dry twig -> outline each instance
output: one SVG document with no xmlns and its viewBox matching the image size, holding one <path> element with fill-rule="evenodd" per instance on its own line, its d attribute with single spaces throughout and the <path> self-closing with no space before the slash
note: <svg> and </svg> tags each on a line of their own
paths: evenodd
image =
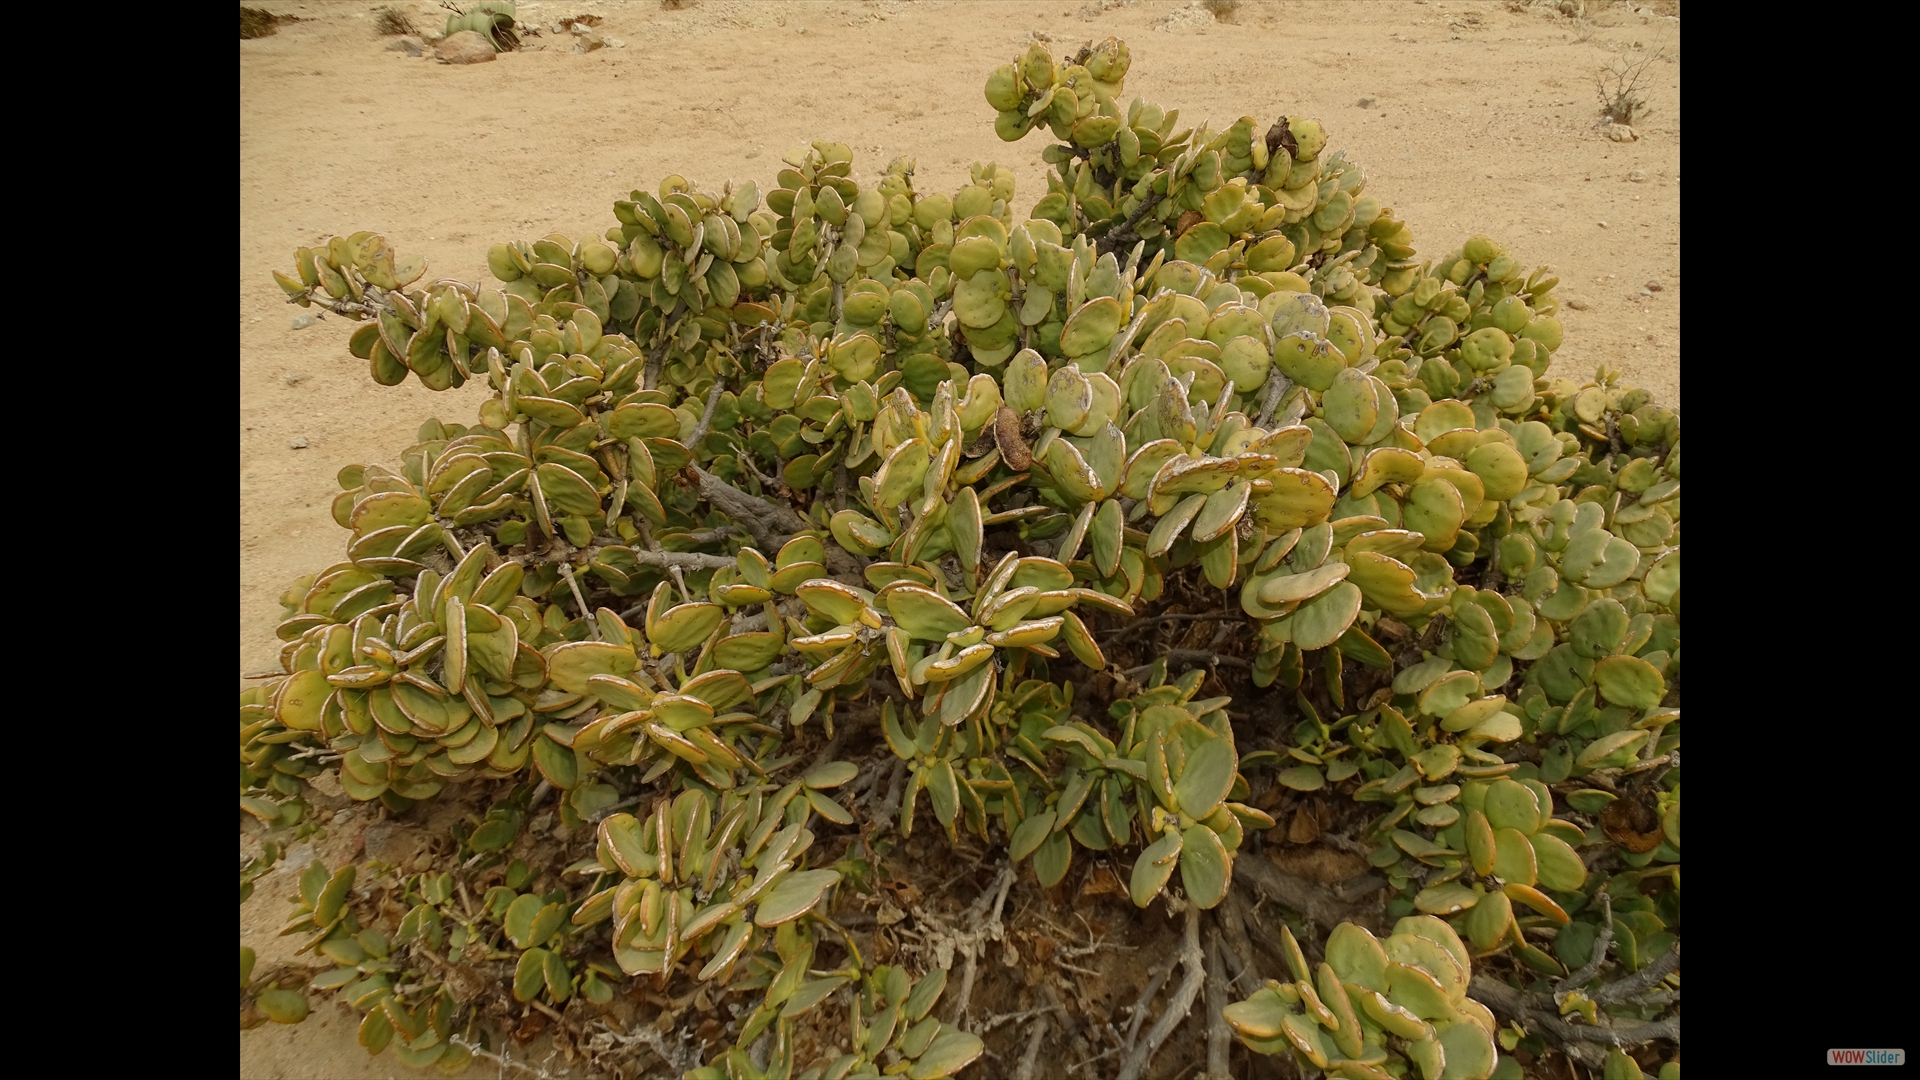
<svg viewBox="0 0 1920 1080">
<path fill-rule="evenodd" d="M 1228 992 L 1224 969 L 1220 931 L 1216 929 L 1210 932 L 1208 939 L 1208 959 L 1206 979 L 1206 1007 L 1208 1026 L 1206 1080 L 1230 1080 L 1229 1062 L 1232 1034 L 1222 1012 L 1228 1003 Z"/>
<path fill-rule="evenodd" d="M 1186 910 L 1185 940 L 1178 959 L 1186 966 L 1186 972 L 1171 1001 L 1142 1042 L 1134 1047 L 1123 1061 L 1118 1075 L 1121 1080 L 1139 1080 L 1153 1054 L 1190 1010 L 1200 992 L 1206 973 L 1205 959 L 1199 943 L 1199 909 L 1189 904 Z"/>
</svg>

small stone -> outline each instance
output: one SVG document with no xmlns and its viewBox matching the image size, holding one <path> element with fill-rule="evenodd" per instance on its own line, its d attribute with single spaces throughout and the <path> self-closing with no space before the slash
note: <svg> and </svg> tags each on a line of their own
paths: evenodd
<svg viewBox="0 0 1920 1080">
<path fill-rule="evenodd" d="M 1369 108 L 1374 104 L 1376 99 L 1369 97 L 1358 99 L 1357 106 L 1361 108 Z"/>
<path fill-rule="evenodd" d="M 1635 170 L 1630 172 L 1627 177 L 1630 182 L 1639 183 L 1645 182 L 1647 178 L 1647 174 L 1642 170 Z"/>
<path fill-rule="evenodd" d="M 451 35 L 438 45 L 435 51 L 436 58 L 444 63 L 460 65 L 487 62 L 496 60 L 496 51 L 489 40 L 477 32 L 468 30 Z"/>
<path fill-rule="evenodd" d="M 1649 281 L 1645 283 L 1644 288 L 1650 292 L 1656 292 L 1663 291 L 1663 287 L 1661 283 L 1657 281 Z"/>
<path fill-rule="evenodd" d="M 609 48 L 620 49 L 625 48 L 626 44 L 623 39 L 609 37 L 605 39 L 605 43 Z"/>
<path fill-rule="evenodd" d="M 317 320 L 315 316 L 311 314 L 302 314 L 294 317 L 291 321 L 291 328 L 295 330 L 303 329 L 314 324 Z"/>
<path fill-rule="evenodd" d="M 1638 136 L 1630 126 L 1615 123 L 1608 126 L 1606 130 L 1607 137 L 1612 141 L 1623 143 L 1629 143 L 1637 141 Z"/>
<path fill-rule="evenodd" d="M 424 50 L 425 44 L 420 38 L 409 35 L 396 38 L 389 42 L 385 47 L 387 51 L 395 51 L 406 52 L 410 55 L 417 55 Z"/>
<path fill-rule="evenodd" d="M 1603 220 L 1597 222 L 1598 227 L 1603 228 L 1607 228 L 1607 223 Z"/>
<path fill-rule="evenodd" d="M 309 445 L 309 441 L 306 437 L 302 436 L 293 439 L 288 443 L 289 449 L 298 450 L 307 448 Z"/>
<path fill-rule="evenodd" d="M 288 372 L 283 375 L 283 380 L 287 386 L 292 387 L 297 385 L 312 378 L 311 373 L 301 372 Z"/>
<path fill-rule="evenodd" d="M 1585 311 L 1590 309 L 1590 305 L 1586 300 L 1577 298 L 1569 298 L 1566 305 L 1571 309 L 1579 311 Z"/>
</svg>

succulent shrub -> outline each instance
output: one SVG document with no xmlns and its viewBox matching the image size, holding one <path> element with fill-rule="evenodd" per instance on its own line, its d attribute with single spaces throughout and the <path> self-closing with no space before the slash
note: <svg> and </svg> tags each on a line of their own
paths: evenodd
<svg viewBox="0 0 1920 1080">
<path fill-rule="evenodd" d="M 760 999 L 740 1012 L 735 1045 L 689 1076 L 950 1074 L 982 1053 L 981 1040 L 927 1015 L 945 975 L 866 966 L 843 934 L 820 940 L 847 958 L 831 975 L 813 969 L 816 941 L 855 862 L 810 865 L 816 830 L 856 824 L 854 761 L 800 762 L 810 720 L 884 742 L 905 769 L 898 830 L 909 836 L 923 804 L 952 839 L 964 828 L 1056 885 L 1079 849 L 1129 858 L 1135 905 L 1170 892 L 1204 910 L 1224 901 L 1249 832 L 1273 827 L 1244 772 L 1277 763 L 1271 783 L 1301 792 L 1332 788 L 1379 809 L 1366 834 L 1401 921 L 1383 943 L 1353 924 L 1337 927 L 1312 971 L 1289 935 L 1293 982 L 1269 985 L 1225 1014 L 1245 1043 L 1342 1075 L 1489 1075 L 1497 1059 L 1493 1016 L 1466 992 L 1475 961 L 1511 953 L 1524 971 L 1559 976 L 1613 958 L 1635 971 L 1678 945 L 1679 416 L 1604 369 L 1586 383 L 1548 373 L 1561 338 L 1552 278 L 1481 235 L 1432 260 L 1310 117 L 1182 129 L 1177 111 L 1121 96 L 1131 54 L 1113 39 L 1058 59 L 1036 45 L 985 83 L 1003 140 L 1050 131 L 1048 191 L 1021 218 L 1010 171 L 977 163 L 957 192 L 921 193 L 905 158 L 863 186 L 847 145 L 822 141 L 789 156 L 764 196 L 753 180 L 706 192 L 677 175 L 619 201 L 603 236 L 501 241 L 487 252 L 492 283 L 427 278 L 425 264 L 364 231 L 297 251 L 285 293 L 360 321 L 346 345 L 378 383 L 491 389 L 471 425 L 428 420 L 394 462 L 346 465 L 332 506 L 345 556 L 285 593 L 280 671 L 241 693 L 241 803 L 270 827 L 300 828 L 304 782 L 330 771 L 350 797 L 398 811 L 491 780 L 510 792 L 458 831 L 457 862 L 429 871 L 374 867 L 397 923 L 353 901 L 354 868 L 306 870 L 291 930 L 337 967 L 311 982 L 362 1013 L 361 1042 L 419 1065 L 469 1053 L 489 1000 L 605 1003 L 621 979 L 688 977 Z M 1249 680 L 1297 720 L 1266 730 L 1199 693 L 1206 672 L 1111 664 L 1098 631 L 1215 589 L 1243 614 Z M 846 1003 L 847 1042 L 831 1060 L 794 1061 L 794 1024 L 828 999 Z M 531 804 L 554 788 L 562 829 L 594 840 L 581 859 L 528 832 Z M 276 1020 L 300 1012 L 277 986 L 259 1003 Z M 1590 868 L 1606 843 L 1625 848 L 1618 867 Z M 483 6 L 463 15 L 511 28 L 511 16 Z M 771 1032 L 775 1066 L 747 1052 Z"/>
</svg>

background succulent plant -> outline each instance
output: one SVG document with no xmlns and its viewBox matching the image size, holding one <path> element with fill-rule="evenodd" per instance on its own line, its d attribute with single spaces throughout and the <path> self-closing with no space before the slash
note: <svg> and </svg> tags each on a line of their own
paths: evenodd
<svg viewBox="0 0 1920 1080">
<path fill-rule="evenodd" d="M 1037 45 L 986 80 L 1002 139 L 1050 131 L 1048 192 L 1020 219 L 1009 171 L 983 163 L 955 193 L 919 193 L 905 158 L 863 187 L 847 145 L 822 141 L 789 157 L 763 199 L 752 180 L 709 193 L 677 175 L 619 201 L 605 235 L 493 244 L 488 285 L 436 279 L 370 232 L 298 250 L 286 294 L 361 321 L 347 345 L 377 383 L 489 387 L 474 425 L 427 421 L 396 462 L 342 468 L 332 516 L 349 534 L 344 559 L 287 591 L 280 672 L 241 693 L 242 807 L 275 829 L 301 829 L 303 783 L 328 771 L 350 797 L 398 812 L 486 781 L 509 791 L 457 832 L 457 867 L 375 869 L 386 905 L 356 912 L 355 867 L 306 869 L 291 930 L 337 966 L 309 983 L 360 1010 L 362 1043 L 420 1065 L 472 1052 L 490 1001 L 603 1004 L 621 979 L 692 980 L 764 995 L 732 1024 L 733 1046 L 688 1076 L 951 1074 L 983 1053 L 982 1039 L 928 1015 L 946 975 L 866 963 L 833 918 L 834 897 L 865 874 L 860 857 L 810 866 L 815 830 L 857 825 L 858 761 L 798 754 L 816 717 L 826 738 L 884 744 L 897 762 L 899 835 L 909 837 L 923 801 L 954 843 L 965 830 L 1058 885 L 1079 851 L 1127 860 L 1132 903 L 1213 910 L 1231 897 L 1236 862 L 1274 821 L 1252 792 L 1338 791 L 1370 809 L 1364 848 L 1391 888 L 1392 935 L 1339 925 L 1313 969 L 1289 930 L 1278 945 L 1293 976 L 1217 1013 L 1256 1052 L 1289 1052 L 1338 1076 L 1484 1076 L 1518 1067 L 1491 1010 L 1531 1023 L 1553 975 L 1558 1015 L 1654 1022 L 1633 1032 L 1678 1041 L 1666 1004 L 1596 982 L 1608 962 L 1658 979 L 1678 969 L 1679 417 L 1603 369 L 1585 384 L 1548 374 L 1561 335 L 1550 272 L 1529 273 L 1487 236 L 1429 262 L 1311 117 L 1180 129 L 1177 110 L 1119 100 L 1131 54 L 1113 39 L 1057 60 Z M 1205 591 L 1239 601 L 1249 682 L 1296 722 L 1263 728 L 1201 691 L 1205 671 L 1113 664 L 1101 631 Z M 842 1052 L 797 1061 L 796 1026 L 830 998 L 848 1019 Z M 559 822 L 594 846 L 572 862 L 525 835 L 531 806 L 551 792 Z M 296 1021 L 306 1000 L 278 982 L 255 995 L 270 1019 Z"/>
</svg>

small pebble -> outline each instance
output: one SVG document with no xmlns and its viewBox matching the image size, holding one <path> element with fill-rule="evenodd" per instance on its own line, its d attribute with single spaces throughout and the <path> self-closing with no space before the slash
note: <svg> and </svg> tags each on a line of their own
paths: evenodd
<svg viewBox="0 0 1920 1080">
<path fill-rule="evenodd" d="M 1641 170 L 1634 170 L 1629 173 L 1627 178 L 1630 182 L 1639 183 L 1644 182 L 1647 178 L 1646 173 Z"/>
<path fill-rule="evenodd" d="M 309 445 L 309 440 L 305 436 L 297 437 L 291 440 L 288 445 L 290 449 L 298 450 L 307 448 Z"/>
<path fill-rule="evenodd" d="M 1568 307 L 1574 310 L 1582 311 L 1589 310 L 1590 306 L 1588 302 L 1583 299 L 1574 298 L 1570 298 L 1567 302 Z"/>
<path fill-rule="evenodd" d="M 1600 228 L 1607 228 L 1607 222 L 1603 221 L 1596 222 Z"/>
<path fill-rule="evenodd" d="M 1651 292 L 1658 292 L 1663 290 L 1662 284 L 1657 281 L 1648 281 L 1644 287 Z"/>
<path fill-rule="evenodd" d="M 1358 107 L 1363 108 L 1367 108 L 1372 106 L 1376 99 L 1369 97 L 1359 99 L 1357 103 Z"/>
<path fill-rule="evenodd" d="M 292 329 L 297 330 L 303 329 L 313 324 L 316 320 L 315 316 L 308 314 L 303 314 L 294 317 L 291 322 Z"/>
<path fill-rule="evenodd" d="M 284 384 L 290 387 L 296 386 L 302 382 L 309 380 L 312 376 L 308 373 L 302 372 L 287 372 L 283 377 Z"/>
</svg>

